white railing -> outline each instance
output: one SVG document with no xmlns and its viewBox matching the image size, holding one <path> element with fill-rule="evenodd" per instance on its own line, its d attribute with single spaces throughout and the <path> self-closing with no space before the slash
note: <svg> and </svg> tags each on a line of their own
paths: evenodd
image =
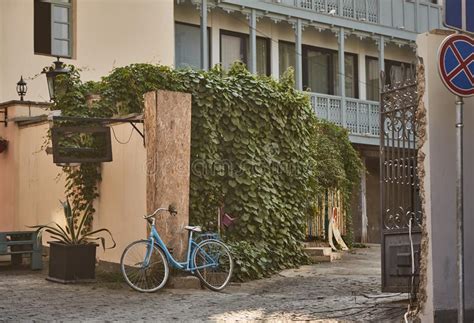
<svg viewBox="0 0 474 323">
<path fill-rule="evenodd" d="M 380 125 L 379 102 L 362 100 L 350 98 L 341 99 L 342 97 L 314 93 L 310 93 L 311 103 L 316 114 L 320 118 L 332 122 L 349 130 L 349 134 L 367 137 L 378 137 L 380 134 Z"/>
<path fill-rule="evenodd" d="M 379 23 L 378 14 L 378 0 L 281 0 L 279 3 L 286 5 L 314 11 L 321 13 L 342 16 L 348 18 L 375 23 Z M 342 12 L 340 9 L 342 6 Z"/>
<path fill-rule="evenodd" d="M 434 29 L 441 28 L 442 24 L 441 19 L 441 5 L 432 3 L 428 0 L 260 0 L 268 3 L 279 4 L 328 15 L 341 16 L 345 18 L 387 26 L 402 30 L 420 33 Z"/>
</svg>

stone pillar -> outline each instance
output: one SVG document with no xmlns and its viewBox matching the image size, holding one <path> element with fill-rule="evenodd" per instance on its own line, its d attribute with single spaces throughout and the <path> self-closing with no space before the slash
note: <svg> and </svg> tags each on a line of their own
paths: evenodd
<svg viewBox="0 0 474 323">
<path fill-rule="evenodd" d="M 178 213 L 175 217 L 167 213 L 158 214 L 156 225 L 160 235 L 169 248 L 173 248 L 175 259 L 184 259 L 187 246 L 187 237 L 188 233 L 183 227 L 188 225 L 189 217 L 190 160 L 191 142 L 191 94 L 166 91 L 158 91 L 145 93 L 145 135 L 147 155 L 147 181 L 146 185 L 147 203 L 147 212 L 151 213 L 158 208 L 165 207 L 175 203 Z"/>
</svg>

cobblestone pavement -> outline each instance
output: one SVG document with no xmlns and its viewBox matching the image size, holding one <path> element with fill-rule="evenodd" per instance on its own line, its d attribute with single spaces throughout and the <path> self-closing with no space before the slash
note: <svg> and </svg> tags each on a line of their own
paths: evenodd
<svg viewBox="0 0 474 323">
<path fill-rule="evenodd" d="M 45 280 L 45 271 L 41 273 L 28 271 L 0 270 L 0 320 L 83 320 L 94 321 L 113 320 L 134 321 L 138 320 L 169 321 L 173 320 L 186 321 L 307 321 L 332 322 L 361 321 L 384 321 L 401 322 L 406 306 L 407 294 L 380 294 L 380 249 L 377 245 L 367 249 L 358 249 L 354 252 L 345 254 L 342 260 L 330 264 L 326 263 L 302 267 L 298 269 L 284 271 L 270 278 L 242 284 L 234 284 L 221 293 L 217 293 L 205 290 L 189 290 L 169 289 L 151 294 L 141 294 L 133 291 L 120 282 L 102 281 L 96 284 L 66 285 L 52 283 Z"/>
</svg>

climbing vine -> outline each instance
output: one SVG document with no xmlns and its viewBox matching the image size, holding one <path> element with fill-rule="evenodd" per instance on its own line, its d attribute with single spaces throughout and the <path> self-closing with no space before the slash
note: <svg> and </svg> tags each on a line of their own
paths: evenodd
<svg viewBox="0 0 474 323">
<path fill-rule="evenodd" d="M 142 112 L 144 107 L 143 96 L 145 92 L 160 89 L 192 93 L 192 127 L 190 209 L 190 222 L 203 226 L 207 230 L 217 230 L 217 208 L 221 206 L 235 218 L 235 225 L 224 232 L 224 237 L 231 247 L 237 266 L 237 277 L 242 279 L 262 277 L 284 268 L 297 266 L 307 261 L 302 249 L 308 209 L 329 188 L 339 188 L 348 203 L 354 184 L 358 181 L 361 165 L 344 129 L 316 119 L 307 95 L 294 89 L 292 70 L 278 82 L 268 77 L 251 75 L 242 64 L 237 63 L 226 73 L 217 67 L 207 72 L 189 69 L 175 70 L 165 66 L 138 64 L 117 68 L 97 82 L 81 82 L 79 72 L 73 68 L 70 75 L 61 79 L 62 90 L 53 108 L 61 110 L 64 115 L 106 117 Z M 80 166 L 64 168 L 67 178 L 66 191 L 79 210 L 87 210 L 97 196 L 97 183 L 100 179 L 100 164 L 84 164 Z M 87 96 L 94 93 L 101 99 L 87 105 Z"/>
</svg>

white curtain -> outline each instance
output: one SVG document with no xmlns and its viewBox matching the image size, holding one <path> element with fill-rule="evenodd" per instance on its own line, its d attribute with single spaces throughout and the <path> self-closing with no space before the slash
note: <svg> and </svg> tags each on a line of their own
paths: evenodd
<svg viewBox="0 0 474 323">
<path fill-rule="evenodd" d="M 246 64 L 243 50 L 244 46 L 242 38 L 230 35 L 223 34 L 221 38 L 221 62 L 224 69 L 228 69 L 231 65 L 237 61 L 245 62 Z"/>
<path fill-rule="evenodd" d="M 367 100 L 379 101 L 379 68 L 378 59 L 368 58 L 366 60 L 366 92 Z"/>
<path fill-rule="evenodd" d="M 257 51 L 256 49 L 257 57 L 257 73 L 261 75 L 268 75 L 269 73 L 269 66 L 267 66 L 268 58 L 268 43 L 266 39 L 261 38 L 257 38 Z"/>
<path fill-rule="evenodd" d="M 283 42 L 279 42 L 279 70 L 280 76 L 284 74 L 289 67 L 295 67 L 296 54 L 295 53 L 295 48 L 294 44 Z"/>
</svg>

